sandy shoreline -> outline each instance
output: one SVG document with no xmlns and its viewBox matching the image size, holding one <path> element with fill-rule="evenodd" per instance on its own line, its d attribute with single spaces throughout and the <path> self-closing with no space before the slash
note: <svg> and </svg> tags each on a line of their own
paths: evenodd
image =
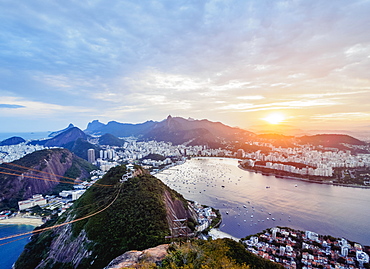
<svg viewBox="0 0 370 269">
<path fill-rule="evenodd" d="M 10 218 L 1 220 L 0 219 L 0 224 L 12 224 L 19 225 L 23 224 L 26 225 L 39 226 L 43 224 L 42 220 L 41 219 L 31 218 L 27 218 L 18 216 Z"/>
<path fill-rule="evenodd" d="M 239 242 L 240 238 L 235 237 L 230 235 L 230 234 L 223 232 L 216 228 L 212 228 L 208 233 L 212 238 L 213 239 L 225 238 L 229 238 L 234 240 L 238 242 Z"/>
</svg>

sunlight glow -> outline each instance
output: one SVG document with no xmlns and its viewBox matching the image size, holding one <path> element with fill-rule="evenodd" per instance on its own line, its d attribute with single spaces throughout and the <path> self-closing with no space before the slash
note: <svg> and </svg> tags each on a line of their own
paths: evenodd
<svg viewBox="0 0 370 269">
<path fill-rule="evenodd" d="M 266 121 L 271 124 L 278 124 L 284 121 L 285 120 L 285 116 L 281 113 L 272 113 L 268 115 L 262 120 Z"/>
</svg>

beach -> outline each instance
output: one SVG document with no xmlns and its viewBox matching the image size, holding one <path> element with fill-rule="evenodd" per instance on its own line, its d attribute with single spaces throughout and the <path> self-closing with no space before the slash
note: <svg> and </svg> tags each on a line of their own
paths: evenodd
<svg viewBox="0 0 370 269">
<path fill-rule="evenodd" d="M 43 224 L 42 219 L 38 218 L 30 218 L 18 216 L 14 217 L 13 217 L 6 219 L 4 219 L 0 220 L 0 224 L 11 224 L 22 225 L 20 224 L 26 225 L 39 226 Z"/>
<path fill-rule="evenodd" d="M 240 238 L 235 237 L 225 232 L 223 232 L 216 228 L 214 228 L 210 230 L 208 234 L 213 238 L 211 239 L 227 238 L 235 240 L 235 241 L 239 242 Z"/>
</svg>

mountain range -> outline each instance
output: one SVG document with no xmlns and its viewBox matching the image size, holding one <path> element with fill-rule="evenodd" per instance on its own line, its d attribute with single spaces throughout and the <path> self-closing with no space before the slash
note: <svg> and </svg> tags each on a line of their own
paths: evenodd
<svg viewBox="0 0 370 269">
<path fill-rule="evenodd" d="M 160 122 L 148 121 L 139 124 L 121 123 L 112 120 L 106 124 L 102 123 L 97 120 L 88 123 L 86 130 L 83 131 L 70 123 L 68 127 L 50 134 L 48 139 L 36 140 L 27 143 L 37 145 L 38 144 L 47 147 L 63 147 L 69 149 L 81 158 L 87 159 L 87 149 L 94 148 L 97 153 L 100 149 L 100 145 L 121 146 L 126 142 L 122 138 L 131 136 L 135 137 L 140 141 L 146 141 L 153 140 L 169 142 L 175 145 L 183 144 L 190 146 L 199 145 L 206 146 L 210 148 L 224 148 L 226 147 L 234 149 L 243 148 L 250 148 L 245 142 L 255 141 L 268 142 L 278 146 L 286 147 L 295 145 L 294 143 L 304 144 L 308 143 L 315 146 L 334 147 L 344 150 L 351 149 L 345 144 L 358 145 L 366 145 L 366 143 L 348 135 L 328 134 L 298 136 L 288 136 L 270 133 L 264 134 L 256 134 L 252 132 L 235 127 L 231 127 L 219 122 L 213 122 L 205 119 L 201 120 L 187 119 L 180 117 L 174 117 L 170 116 Z M 0 142 L 0 145 L 5 145 L 16 144 L 24 142 L 24 138 L 14 137 Z"/>
<path fill-rule="evenodd" d="M 89 123 L 85 132 L 91 135 L 102 135 L 108 133 L 120 137 L 136 136 L 144 140 L 154 140 L 170 142 L 176 145 L 185 143 L 191 145 L 206 145 L 210 147 L 218 147 L 229 141 L 241 139 L 252 136 L 254 133 L 238 128 L 231 127 L 218 122 L 213 122 L 206 120 L 185 119 L 181 117 L 172 117 L 170 114 L 166 119 L 160 122 L 149 121 L 139 124 L 134 124 L 120 123 L 113 121 L 103 124 L 96 120 Z"/>
</svg>

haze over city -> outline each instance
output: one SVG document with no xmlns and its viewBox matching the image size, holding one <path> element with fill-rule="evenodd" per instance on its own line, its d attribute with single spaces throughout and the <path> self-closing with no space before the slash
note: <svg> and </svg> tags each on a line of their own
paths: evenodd
<svg viewBox="0 0 370 269">
<path fill-rule="evenodd" d="M 97 119 L 104 123 L 112 120 L 135 123 L 151 120 L 160 121 L 170 115 L 217 121 L 247 129 L 257 129 L 266 124 L 271 126 L 286 125 L 305 130 L 321 129 L 328 130 L 369 130 L 370 108 L 368 101 L 370 97 L 370 1 L 169 1 L 57 1 L 36 1 L 1 1 L 0 64 L 0 132 L 19 132 L 57 130 L 65 127 L 70 122 L 84 129 L 89 121 Z"/>
</svg>

